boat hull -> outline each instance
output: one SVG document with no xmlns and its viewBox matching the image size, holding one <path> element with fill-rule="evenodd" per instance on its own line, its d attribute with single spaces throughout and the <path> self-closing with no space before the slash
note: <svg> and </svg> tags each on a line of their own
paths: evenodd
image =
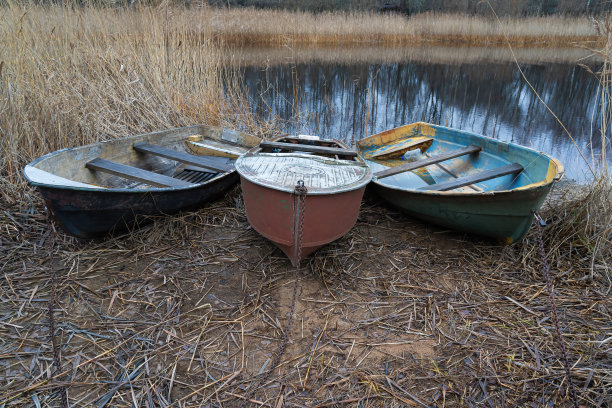
<svg viewBox="0 0 612 408">
<path fill-rule="evenodd" d="M 519 240 L 529 229 L 536 211 L 540 208 L 553 185 L 563 174 L 563 166 L 555 159 L 535 150 L 468 132 L 425 123 L 415 123 L 386 131 L 359 141 L 358 148 L 370 166 L 376 169 L 371 185 L 383 199 L 410 215 L 445 227 L 496 239 L 506 244 Z M 499 171 L 497 176 L 478 178 L 479 174 L 492 173 L 509 166 L 520 167 L 519 172 L 510 174 Z M 387 152 L 400 151 L 401 156 L 388 157 Z M 393 171 L 400 166 L 405 167 L 405 171 Z"/>
<path fill-rule="evenodd" d="M 57 222 L 66 232 L 79 238 L 87 239 L 100 238 L 110 233 L 128 230 L 149 221 L 148 216 L 174 214 L 183 211 L 199 208 L 205 203 L 219 198 L 238 181 L 238 175 L 234 172 L 222 176 L 212 182 L 190 189 L 157 191 L 153 190 L 145 191 L 95 191 L 83 189 L 72 189 L 38 186 L 39 191 L 49 209 Z"/>
<path fill-rule="evenodd" d="M 455 196 L 425 194 L 414 191 L 402 191 L 386 187 L 375 183 L 374 188 L 380 197 L 395 207 L 408 214 L 424 221 L 452 229 L 496 239 L 504 243 L 511 243 L 520 239 L 529 229 L 533 219 L 533 215 L 542 205 L 552 185 L 549 185 L 529 190 L 510 192 L 503 192 L 477 195 Z"/>
<path fill-rule="evenodd" d="M 283 251 L 295 267 L 303 259 L 321 247 L 345 235 L 355 225 L 365 187 L 340 193 L 324 195 L 306 195 L 305 207 L 303 224 L 302 249 L 299 257 L 296 245 L 296 213 L 295 194 L 281 191 L 255 184 L 241 177 L 241 185 L 248 221 L 255 230 L 263 236 L 271 241 Z"/>
<path fill-rule="evenodd" d="M 48 208 L 60 226 L 68 233 L 80 238 L 98 238 L 110 233 L 132 228 L 146 221 L 153 215 L 171 214 L 200 207 L 207 202 L 218 198 L 239 180 L 226 149 L 233 149 L 233 158 L 238 157 L 239 153 L 259 144 L 260 139 L 254 136 L 226 129 L 204 125 L 196 125 L 143 134 L 51 152 L 29 163 L 24 170 L 25 179 L 38 189 Z M 107 172 L 88 167 L 93 160 L 111 162 L 113 171 Z M 191 150 L 194 145 L 207 147 L 206 156 L 200 156 L 199 152 Z M 136 148 L 137 144 L 150 146 L 144 152 Z M 162 177 L 163 184 L 155 184 L 160 180 L 157 176 Z M 198 161 L 198 157 L 204 157 L 204 161 Z"/>
</svg>

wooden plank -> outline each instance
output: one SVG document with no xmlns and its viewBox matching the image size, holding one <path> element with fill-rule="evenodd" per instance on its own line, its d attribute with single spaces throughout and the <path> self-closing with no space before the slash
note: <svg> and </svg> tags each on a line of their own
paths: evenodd
<svg viewBox="0 0 612 408">
<path fill-rule="evenodd" d="M 234 169 L 233 165 L 228 165 L 222 164 L 204 157 L 193 155 L 188 153 L 165 148 L 162 147 L 141 142 L 133 145 L 134 150 L 143 153 L 148 153 L 180 162 L 197 166 L 223 173 Z"/>
<path fill-rule="evenodd" d="M 357 156 L 357 152 L 352 149 L 348 149 L 327 147 L 310 145 L 289 143 L 277 142 L 263 141 L 259 144 L 261 148 L 283 149 L 286 150 L 308 152 L 325 154 L 354 157 Z"/>
<path fill-rule="evenodd" d="M 446 191 L 476 183 L 511 174 L 520 173 L 523 169 L 523 167 L 517 163 L 513 163 L 513 164 L 489 170 L 484 171 L 442 183 L 421 187 L 420 190 L 439 191 Z"/>
<path fill-rule="evenodd" d="M 439 168 L 456 179 L 460 177 L 442 164 L 440 163 L 436 163 L 435 166 Z M 484 189 L 478 186 L 474 185 L 470 185 L 466 187 L 468 187 L 478 192 L 482 192 L 485 190 Z M 428 157 L 432 157 L 427 152 L 423 153 Z"/>
<path fill-rule="evenodd" d="M 220 157 L 226 157 L 234 159 L 247 152 L 248 149 L 244 147 L 207 139 L 197 141 L 186 141 L 188 147 L 192 152 L 200 155 L 204 155 Z"/>
<path fill-rule="evenodd" d="M 371 157 L 375 159 L 382 160 L 401 157 L 406 151 L 411 150 L 415 150 L 417 147 L 423 151 L 430 147 L 434 139 L 429 137 L 416 137 L 411 139 L 405 140 L 390 147 L 388 149 L 380 148 L 376 151 L 372 153 Z"/>
<path fill-rule="evenodd" d="M 130 166 L 114 162 L 99 158 L 96 158 L 86 163 L 86 167 L 93 170 L 105 172 L 111 174 L 128 179 L 141 182 L 158 187 L 187 187 L 195 185 L 195 184 L 187 182 L 153 172 Z"/>
<path fill-rule="evenodd" d="M 448 160 L 465 155 L 478 152 L 482 150 L 481 147 L 472 145 L 461 149 L 454 150 L 425 159 L 405 164 L 404 165 L 386 169 L 373 174 L 379 179 L 401 173 L 407 171 L 415 170 L 416 169 Z"/>
</svg>

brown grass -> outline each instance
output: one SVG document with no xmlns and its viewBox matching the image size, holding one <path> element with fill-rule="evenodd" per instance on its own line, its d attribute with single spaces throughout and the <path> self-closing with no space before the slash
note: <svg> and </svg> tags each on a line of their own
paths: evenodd
<svg viewBox="0 0 612 408">
<path fill-rule="evenodd" d="M 231 125 L 238 118 L 245 127 L 254 125 L 240 93 L 234 92 L 236 78 L 226 72 L 220 62 L 219 51 L 210 41 L 206 23 L 190 12 L 167 7 L 126 9 L 73 8 L 58 6 L 48 7 L 14 5 L 1 8 L 0 32 L 0 174 L 10 183 L 18 183 L 20 170 L 28 161 L 49 151 L 157 129 L 199 123 Z"/>
<path fill-rule="evenodd" d="M 428 43 L 455 45 L 506 45 L 505 34 L 514 46 L 567 46 L 573 43 L 593 42 L 599 39 L 593 24 L 587 17 L 573 18 L 559 17 L 503 18 L 500 25 L 494 18 L 460 15 L 427 13 L 408 17 L 396 14 L 389 14 L 332 12 L 316 14 L 308 12 L 295 12 L 276 10 L 232 9 L 209 9 L 207 15 L 209 27 L 214 36 L 227 44 L 242 45 L 263 44 L 274 45 L 321 44 L 367 44 L 402 45 Z"/>
<path fill-rule="evenodd" d="M 3 398 L 9 398 L 8 407 L 28 406 L 38 400 L 49 406 L 59 406 L 58 385 L 66 384 L 70 406 L 93 406 L 107 398 L 114 407 L 170 405 L 196 408 L 204 401 L 237 408 L 248 397 L 255 406 L 275 407 L 282 399 L 287 406 L 334 406 L 343 401 L 351 406 L 368 403 L 382 407 L 415 406 L 544 405 L 567 406 L 562 368 L 553 338 L 549 305 L 537 253 L 523 256 L 516 246 L 502 247 L 424 225 L 390 210 L 371 197 L 365 200 L 357 226 L 344 238 L 324 248 L 304 263 L 289 346 L 276 372 L 253 393 L 249 388 L 272 361 L 287 321 L 294 273 L 287 259 L 272 244 L 248 228 L 238 188 L 224 200 L 180 217 L 167 217 L 137 231 L 100 242 L 78 242 L 52 229 L 41 211 L 15 210 L 0 219 L 0 227 L 11 234 L 2 238 L 2 248 L 9 251 L 2 264 L 0 347 Z M 588 262 L 558 263 L 551 251 L 557 299 L 581 403 L 591 407 L 609 399 L 612 386 L 610 344 L 610 299 L 605 286 L 582 278 L 589 275 Z M 56 338 L 62 350 L 60 371 L 53 367 L 46 308 L 52 285 L 50 270 L 56 269 Z"/>
<path fill-rule="evenodd" d="M 610 153 L 612 133 L 612 15 L 597 24 L 597 29 L 601 36 L 608 40 L 604 49 L 592 50 L 603 59 L 601 71 L 592 73 L 598 76 L 600 84 L 601 109 L 599 113 L 601 122 L 600 134 L 601 156 L 597 158 L 593 157 L 590 164 L 595 173 L 590 184 L 566 190 L 554 201 L 548 212 L 552 224 L 549 229 L 547 246 L 558 263 L 564 262 L 570 269 L 578 258 L 589 263 L 589 273 L 584 279 L 594 279 L 598 276 L 607 286 L 607 292 L 612 289 L 612 179 L 609 172 L 608 159 Z M 533 234 L 524 241 L 527 252 L 535 243 L 535 237 Z"/>
</svg>

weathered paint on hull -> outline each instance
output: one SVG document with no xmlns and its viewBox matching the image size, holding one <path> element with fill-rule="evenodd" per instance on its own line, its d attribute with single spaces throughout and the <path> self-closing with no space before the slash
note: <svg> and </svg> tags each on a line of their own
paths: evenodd
<svg viewBox="0 0 612 408">
<path fill-rule="evenodd" d="M 303 225 L 303 233 L 301 257 L 296 257 L 295 238 L 295 207 L 293 194 L 257 185 L 241 177 L 241 184 L 248 221 L 255 230 L 278 246 L 287 256 L 295 267 L 303 259 L 324 245 L 344 236 L 354 225 L 356 221 L 365 187 L 358 189 L 340 193 L 327 195 L 306 195 L 306 200 Z"/>
<path fill-rule="evenodd" d="M 452 196 L 424 194 L 417 192 L 396 190 L 373 184 L 377 192 L 383 199 L 404 212 L 422 220 L 446 227 L 500 240 L 505 243 L 511 243 L 520 239 L 529 229 L 533 219 L 533 213 L 539 209 L 552 185 L 548 185 L 530 190 L 501 192 L 478 195 Z"/>
<path fill-rule="evenodd" d="M 24 169 L 24 175 L 30 184 L 37 187 L 59 225 L 67 232 L 81 238 L 94 238 L 103 236 L 112 231 L 118 231 L 137 226 L 146 216 L 177 213 L 182 210 L 195 209 L 216 198 L 238 181 L 238 174 L 227 166 L 229 160 L 223 159 L 224 149 L 236 149 L 240 151 L 258 145 L 261 139 L 248 134 L 206 125 L 195 125 L 173 129 L 169 129 L 71 148 L 67 148 L 46 154 L 29 163 Z M 138 169 L 149 171 L 168 177 L 185 178 L 193 184 L 179 187 L 153 187 L 158 184 L 136 183 L 132 178 L 91 169 L 86 164 L 95 159 L 102 159 Z M 135 144 L 142 142 L 175 151 L 184 157 L 190 152 L 189 145 L 196 142 L 208 146 L 208 160 L 224 165 L 212 171 L 196 166 L 191 162 L 158 153 L 144 152 L 134 148 Z"/>
<path fill-rule="evenodd" d="M 142 221 L 145 216 L 177 213 L 184 210 L 196 209 L 219 197 L 236 183 L 238 178 L 237 173 L 232 172 L 199 187 L 179 190 L 151 191 L 100 191 L 69 189 L 37 186 L 49 209 L 54 215 L 56 220 L 65 231 L 77 237 L 87 239 L 103 237 L 110 232 L 119 232 L 130 228 Z"/>
<path fill-rule="evenodd" d="M 563 165 L 555 159 L 541 152 L 511 143 L 504 142 L 484 136 L 451 128 L 419 122 L 388 130 L 356 142 L 360 151 L 370 166 L 377 168 L 372 184 L 381 197 L 402 210 L 418 218 L 450 228 L 498 239 L 506 243 L 517 241 L 527 232 L 533 219 L 533 214 L 543 203 L 554 182 L 563 176 Z M 471 185 L 462 185 L 445 192 L 427 186 L 439 185 L 463 178 L 501 169 L 509 165 L 521 166 L 521 173 L 484 179 Z M 385 174 L 386 170 L 412 162 L 420 163 L 472 146 L 478 146 L 478 152 L 451 157 L 434 164 L 425 164 L 394 175 Z M 420 140 L 432 140 L 429 145 L 421 145 L 422 149 L 403 157 L 378 160 L 381 154 Z"/>
</svg>

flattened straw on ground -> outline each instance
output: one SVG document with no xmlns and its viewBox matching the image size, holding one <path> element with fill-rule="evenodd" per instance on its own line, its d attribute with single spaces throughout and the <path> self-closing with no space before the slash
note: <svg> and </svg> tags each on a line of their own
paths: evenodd
<svg viewBox="0 0 612 408">
<path fill-rule="evenodd" d="M 328 406 L 367 403 L 377 406 L 485 405 L 490 406 L 552 403 L 566 406 L 563 370 L 555 349 L 548 301 L 537 255 L 528 236 L 524 244 L 505 247 L 424 225 L 388 209 L 371 197 L 365 202 L 357 226 L 345 238 L 320 250 L 303 267 L 294 322 L 286 353 L 275 372 L 251 397 L 249 388 L 273 358 L 288 316 L 294 272 L 282 254 L 247 226 L 238 189 L 226 199 L 194 213 L 161 219 L 132 233 L 96 243 L 79 242 L 53 230 L 38 206 L 31 211 L 12 211 L 2 216 L 2 230 L 15 232 L 1 237 L 7 255 L 2 264 L 2 305 L 0 366 L 7 381 L 2 389 L 9 406 L 59 404 L 58 385 L 66 385 L 71 406 L 131 406 L 133 401 L 141 405 L 196 406 L 203 401 L 212 405 L 239 406 L 245 401 L 256 406 Z M 565 247 L 546 242 L 556 273 L 555 288 L 581 404 L 603 407 L 609 400 L 612 335 L 610 298 L 602 271 L 568 258 Z M 56 331 L 65 377 L 54 371 L 46 310 L 52 265 L 57 270 Z M 558 233 L 555 218 L 549 217 L 548 239 Z M 51 233 L 58 237 L 50 249 Z"/>
</svg>

